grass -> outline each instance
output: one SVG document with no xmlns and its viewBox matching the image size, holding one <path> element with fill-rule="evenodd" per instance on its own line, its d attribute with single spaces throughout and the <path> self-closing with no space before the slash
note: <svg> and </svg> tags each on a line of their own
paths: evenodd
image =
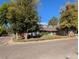
<svg viewBox="0 0 79 59">
<path fill-rule="evenodd" d="M 64 38 L 68 38 L 68 36 L 63 36 L 55 35 L 51 35 L 45 34 L 47 35 L 43 35 L 43 36 L 39 38 L 35 38 L 25 39 L 19 39 L 15 40 L 14 38 L 14 42 L 25 42 L 32 41 L 36 41 L 49 40 L 60 39 Z"/>
<path fill-rule="evenodd" d="M 26 40 L 29 41 L 37 41 L 48 40 L 52 40 L 56 39 L 67 38 L 67 36 L 63 36 L 51 35 L 43 35 L 42 37 L 38 38 L 31 38 Z"/>
<path fill-rule="evenodd" d="M 51 40 L 51 39 L 55 39 L 66 38 L 68 36 L 64 36 L 52 35 L 45 35 L 40 38 Z"/>
</svg>

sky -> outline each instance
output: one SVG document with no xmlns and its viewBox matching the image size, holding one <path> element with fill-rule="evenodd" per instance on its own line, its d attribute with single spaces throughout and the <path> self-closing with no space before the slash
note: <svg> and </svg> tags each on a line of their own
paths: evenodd
<svg viewBox="0 0 79 59">
<path fill-rule="evenodd" d="M 67 1 L 74 2 L 76 0 L 40 0 L 37 10 L 40 17 L 41 23 L 43 24 L 47 24 L 50 19 L 54 16 L 59 18 L 60 14 L 60 8 L 64 6 L 65 6 L 65 5 Z M 5 2 L 9 2 L 9 0 L 0 0 L 0 6 Z"/>
</svg>

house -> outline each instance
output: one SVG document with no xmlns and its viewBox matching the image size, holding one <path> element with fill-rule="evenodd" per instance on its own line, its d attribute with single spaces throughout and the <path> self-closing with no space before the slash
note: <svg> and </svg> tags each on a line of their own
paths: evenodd
<svg viewBox="0 0 79 59">
<path fill-rule="evenodd" d="M 58 30 L 57 31 L 56 26 L 52 27 L 54 26 L 44 25 L 40 25 L 40 32 L 47 32 L 51 34 L 51 35 L 54 34 L 54 35 L 57 34 Z"/>
</svg>

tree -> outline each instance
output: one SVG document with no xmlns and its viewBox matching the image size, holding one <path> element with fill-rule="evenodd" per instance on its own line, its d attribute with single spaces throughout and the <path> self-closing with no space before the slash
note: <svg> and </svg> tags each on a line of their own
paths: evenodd
<svg viewBox="0 0 79 59">
<path fill-rule="evenodd" d="M 50 21 L 49 19 L 48 25 L 55 26 L 58 24 L 58 19 L 55 17 L 53 17 Z"/>
<path fill-rule="evenodd" d="M 8 18 L 7 20 L 6 16 L 8 5 L 9 4 L 5 3 L 0 7 L 0 24 L 3 25 L 7 25 L 8 23 Z"/>
<path fill-rule="evenodd" d="M 13 32 L 16 34 L 17 32 L 20 36 L 20 34 L 30 31 L 28 30 L 33 31 L 36 29 L 37 25 L 37 24 L 39 21 L 38 12 L 37 14 L 36 8 L 36 4 L 32 3 L 35 1 L 33 0 L 16 0 L 16 2 L 10 4 L 8 8 L 7 18 L 10 20 L 12 28 L 13 28 Z"/>
<path fill-rule="evenodd" d="M 9 23 L 7 17 L 6 19 L 6 14 L 8 10 L 7 11 L 8 7 L 8 4 L 7 3 L 3 3 L 3 4 L 0 8 L 0 35 L 3 35 L 9 32 L 7 32 L 8 25 Z"/>
<path fill-rule="evenodd" d="M 69 3 L 65 6 L 66 7 L 62 9 L 61 12 L 60 21 L 60 25 L 61 29 L 67 27 L 68 27 L 69 31 L 72 26 L 74 26 L 77 30 L 78 28 L 78 11 L 77 4 L 75 3 Z"/>
</svg>

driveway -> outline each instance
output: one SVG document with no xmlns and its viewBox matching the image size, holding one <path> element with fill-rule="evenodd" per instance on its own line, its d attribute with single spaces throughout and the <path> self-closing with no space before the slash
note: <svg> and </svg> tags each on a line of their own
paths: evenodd
<svg viewBox="0 0 79 59">
<path fill-rule="evenodd" d="M 70 59 L 78 59 L 77 54 L 77 47 L 78 43 L 76 42 L 79 40 L 75 39 L 73 40 L 66 40 L 56 41 L 46 42 L 31 44 L 33 43 L 29 44 L 31 43 L 25 44 L 14 45 L 8 46 L 0 46 L 0 59 L 67 59 L 67 57 Z"/>
<path fill-rule="evenodd" d="M 0 45 L 4 43 L 9 41 L 11 38 L 11 36 L 2 36 L 4 37 L 0 37 Z"/>
</svg>

